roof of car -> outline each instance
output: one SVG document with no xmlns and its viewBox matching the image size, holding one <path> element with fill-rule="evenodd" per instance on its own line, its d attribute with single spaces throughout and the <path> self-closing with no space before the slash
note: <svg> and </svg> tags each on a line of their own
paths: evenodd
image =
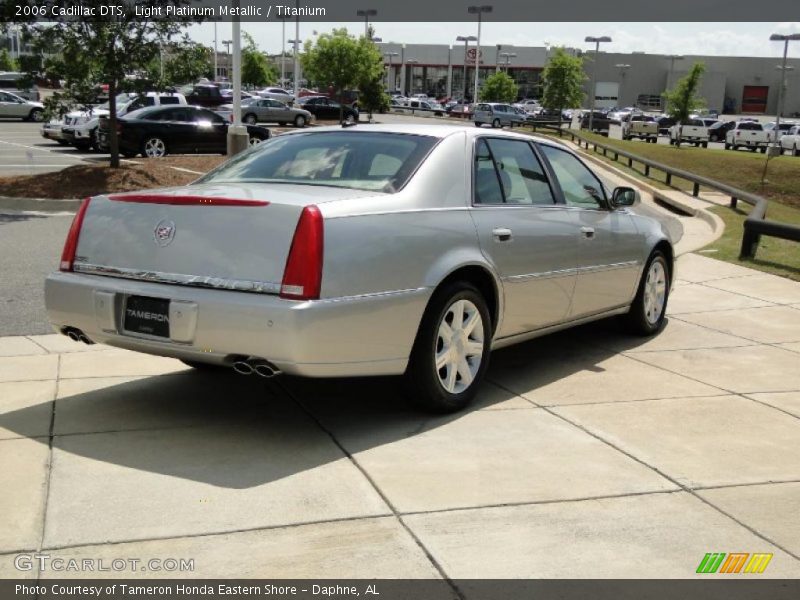
<svg viewBox="0 0 800 600">
<path fill-rule="evenodd" d="M 473 126 L 441 124 L 360 124 L 348 127 L 332 126 L 316 127 L 312 130 L 304 129 L 288 132 L 281 135 L 292 135 L 298 133 L 313 133 L 334 131 L 353 132 L 373 132 L 424 135 L 442 139 L 460 133 L 464 133 L 470 138 L 482 135 L 509 137 L 547 143 L 559 144 L 560 142 L 539 136 L 519 133 L 505 130 L 477 128 Z"/>
</svg>

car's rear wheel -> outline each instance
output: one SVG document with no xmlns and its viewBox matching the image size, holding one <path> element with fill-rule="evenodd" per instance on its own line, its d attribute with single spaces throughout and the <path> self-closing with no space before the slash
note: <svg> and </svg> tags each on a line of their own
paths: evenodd
<svg viewBox="0 0 800 600">
<path fill-rule="evenodd" d="M 159 158 L 165 156 L 167 153 L 167 147 L 165 142 L 161 138 L 153 136 L 145 139 L 142 149 L 142 155 L 147 158 Z"/>
<path fill-rule="evenodd" d="M 492 122 L 492 128 L 500 128 L 501 126 L 501 124 L 500 119 L 494 119 Z"/>
<path fill-rule="evenodd" d="M 256 115 L 252 113 L 248 113 L 244 118 L 243 121 L 247 124 L 251 125 L 255 125 L 257 123 L 257 119 Z"/>
<path fill-rule="evenodd" d="M 651 255 L 644 270 L 638 288 L 636 296 L 626 317 L 628 328 L 634 333 L 641 335 L 650 335 L 657 332 L 663 327 L 669 293 L 670 280 L 669 267 L 665 255 L 660 250 L 656 250 Z"/>
<path fill-rule="evenodd" d="M 294 123 L 295 127 L 301 128 L 305 126 L 306 122 L 306 118 L 302 115 L 299 115 L 295 118 Z"/>
<path fill-rule="evenodd" d="M 793 148 L 793 152 L 792 153 L 794 157 L 800 156 L 800 146 L 799 148 L 796 144 Z"/>
<path fill-rule="evenodd" d="M 474 123 L 476 127 L 482 127 L 482 123 L 476 121 L 475 123 Z"/>
<path fill-rule="evenodd" d="M 489 354 L 492 331 L 491 319 L 485 299 L 474 286 L 466 282 L 455 282 L 436 292 L 425 313 L 412 352 L 405 378 L 412 401 L 429 411 L 443 413 L 456 411 L 465 407 L 474 397 L 488 365 Z"/>
</svg>

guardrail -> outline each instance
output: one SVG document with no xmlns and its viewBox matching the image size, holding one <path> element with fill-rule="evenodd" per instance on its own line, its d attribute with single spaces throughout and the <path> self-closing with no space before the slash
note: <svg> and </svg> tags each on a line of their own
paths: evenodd
<svg viewBox="0 0 800 600">
<path fill-rule="evenodd" d="M 621 157 L 627 159 L 628 168 L 633 168 L 636 162 L 644 166 L 644 175 L 649 177 L 652 168 L 665 173 L 665 184 L 671 185 L 673 176 L 693 183 L 692 195 L 698 198 L 701 186 L 715 190 L 730 197 L 730 208 L 736 208 L 739 199 L 753 207 L 743 225 L 744 230 L 739 258 L 754 258 L 762 235 L 800 242 L 800 227 L 766 219 L 768 200 L 762 197 L 709 178 L 663 164 L 585 137 L 569 129 L 565 129 L 555 122 L 545 123 L 526 123 L 532 126 L 534 133 L 539 128 L 555 132 L 561 137 L 568 136 L 580 147 L 591 148 L 598 154 L 601 150 L 604 157 L 611 157 L 618 162 Z"/>
</svg>

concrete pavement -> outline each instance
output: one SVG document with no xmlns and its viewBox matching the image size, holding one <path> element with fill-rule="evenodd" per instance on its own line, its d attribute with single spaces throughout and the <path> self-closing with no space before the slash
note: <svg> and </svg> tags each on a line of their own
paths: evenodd
<svg viewBox="0 0 800 600">
<path fill-rule="evenodd" d="M 194 559 L 193 572 L 123 570 L 102 576 L 299 577 L 401 577 L 690 578 L 706 552 L 767 552 L 775 554 L 762 577 L 800 577 L 800 327 L 800 284 L 694 254 L 681 256 L 666 329 L 654 339 L 635 338 L 619 333 L 614 321 L 606 321 L 496 352 L 476 406 L 462 414 L 440 417 L 420 415 L 406 406 L 393 379 L 263 381 L 223 372 L 196 372 L 175 361 L 98 346 L 83 346 L 58 335 L 0 337 L 0 539 L 0 576 L 78 577 L 97 573 L 17 572 L 13 561 L 18 552 L 42 552 L 64 558 Z"/>
</svg>

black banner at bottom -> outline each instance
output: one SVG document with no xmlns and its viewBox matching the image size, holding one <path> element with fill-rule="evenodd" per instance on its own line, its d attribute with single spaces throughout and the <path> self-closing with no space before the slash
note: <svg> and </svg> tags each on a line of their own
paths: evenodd
<svg viewBox="0 0 800 600">
<path fill-rule="evenodd" d="M 65 599 L 142 600 L 219 598 L 234 599 L 269 598 L 275 600 L 365 599 L 382 600 L 429 600 L 450 599 L 501 600 L 522 598 L 540 600 L 611 600 L 660 600 L 665 599 L 700 600 L 797 600 L 800 596 L 800 580 L 722 580 L 709 578 L 693 580 L 488 580 L 471 579 L 447 581 L 441 580 L 257 580 L 80 580 L 76 579 L 30 580 L 0 580 L 0 599 Z"/>
</svg>

